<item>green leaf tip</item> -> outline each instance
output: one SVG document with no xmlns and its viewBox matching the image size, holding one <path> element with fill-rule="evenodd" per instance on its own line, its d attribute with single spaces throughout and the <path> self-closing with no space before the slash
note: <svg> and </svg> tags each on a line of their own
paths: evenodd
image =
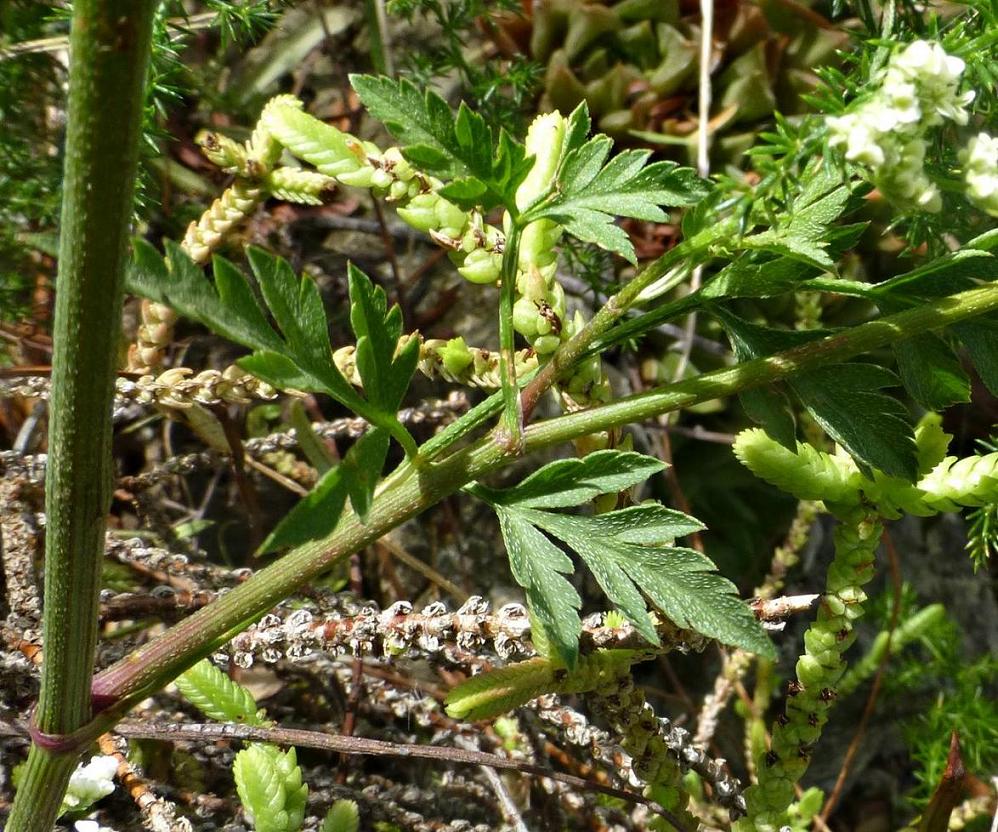
<svg viewBox="0 0 998 832">
<path fill-rule="evenodd" d="M 691 169 L 663 161 L 647 164 L 651 152 L 643 150 L 626 150 L 607 161 L 613 142 L 608 136 L 601 134 L 582 142 L 582 128 L 588 129 L 588 112 L 577 109 L 570 117 L 565 146 L 566 151 L 552 196 L 527 212 L 522 221 L 530 222 L 547 217 L 561 224 L 572 236 L 618 254 L 636 264 L 634 248 L 626 234 L 615 222 L 618 216 L 657 222 L 666 221 L 667 215 L 661 208 L 691 205 L 709 194 L 710 186 Z"/>
<path fill-rule="evenodd" d="M 355 801 L 342 799 L 334 802 L 323 820 L 320 832 L 358 832 L 360 827 L 359 810 Z"/>
<path fill-rule="evenodd" d="M 284 752 L 274 746 L 254 743 L 237 753 L 233 765 L 233 773 L 238 794 L 247 818 L 257 832 L 299 832 L 303 823 L 307 803 L 308 787 L 302 780 L 302 772 L 297 762 L 296 751 L 293 747 Z"/>
<path fill-rule="evenodd" d="M 261 712 L 257 710 L 256 702 L 249 691 L 231 679 L 207 659 L 203 659 L 189 669 L 175 680 L 176 687 L 186 699 L 208 717 L 217 721 L 258 726 L 270 725 Z"/>
<path fill-rule="evenodd" d="M 522 145 L 501 129 L 497 141 L 483 118 L 462 103 L 456 115 L 440 95 L 430 89 L 423 93 L 409 80 L 358 74 L 348 76 L 351 84 L 370 114 L 381 120 L 402 145 L 406 157 L 424 169 L 447 179 L 459 180 L 460 185 L 449 188 L 444 196 L 465 207 L 480 206 L 486 210 L 500 205 L 513 206 L 515 191 L 531 166 Z"/>
</svg>

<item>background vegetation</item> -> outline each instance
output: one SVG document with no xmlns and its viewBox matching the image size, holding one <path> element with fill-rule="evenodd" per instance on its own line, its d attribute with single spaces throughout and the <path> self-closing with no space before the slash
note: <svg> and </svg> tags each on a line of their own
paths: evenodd
<svg viewBox="0 0 998 832">
<path fill-rule="evenodd" d="M 260 113 L 275 94 L 293 93 L 317 119 L 386 148 L 393 144 L 382 115 L 349 73 L 388 74 L 471 105 L 491 131 L 522 137 L 537 113 L 587 106 L 594 129 L 614 138 L 616 152 L 641 148 L 709 176 L 717 187 L 693 208 L 618 223 L 642 265 L 726 222 L 731 240 L 761 224 L 777 235 L 752 247 L 724 239 L 690 256 L 690 269 L 665 274 L 647 317 L 602 342 L 603 373 L 568 410 L 700 375 L 965 288 L 964 278 L 993 279 L 994 211 L 966 199 L 959 151 L 975 131 L 995 131 L 998 6 L 985 0 L 927 8 L 911 3 L 715 2 L 706 70 L 701 72 L 703 9 L 687 2 L 400 0 L 338 3 L 211 0 L 157 5 L 146 94 L 133 232 L 148 243 L 180 242 L 218 196 L 252 177 L 224 159 L 228 141 L 253 143 Z M 670 794 L 642 790 L 627 747 L 600 706 L 566 689 L 484 723 L 458 719 L 443 706 L 449 690 L 473 671 L 528 658 L 538 645 L 501 541 L 498 488 L 513 486 L 556 454 L 545 449 L 487 480 L 496 492 L 456 493 L 335 566 L 211 657 L 234 684 L 203 666 L 145 700 L 93 752 L 115 758 L 120 787 L 107 796 L 82 777 L 59 822 L 69 828 L 89 817 L 110 828 L 325 829 L 672 829 L 647 800 L 669 807 Z M 363 419 L 400 408 L 399 423 L 422 443 L 485 398 L 480 388 L 457 383 L 445 356 L 432 382 L 418 373 L 403 400 L 359 410 L 322 391 L 290 397 L 222 375 L 244 353 L 210 315 L 155 319 L 134 297 L 126 301 L 114 414 L 114 488 L 101 581 L 98 669 L 104 669 L 245 579 L 281 549 L 332 528 L 281 522 L 335 463 L 364 481 Z M 829 725 L 815 750 L 791 824 L 800 829 L 988 828 L 996 811 L 998 620 L 992 553 L 998 542 L 998 507 L 992 494 L 956 514 L 891 519 L 876 557 L 876 575 Z M 955 457 L 995 453 L 997 343 L 987 329 L 912 348 L 881 348 L 871 358 L 898 371 L 904 383 L 886 406 L 870 379 L 838 380 L 845 420 L 831 423 L 803 396 L 713 398 L 598 439 L 667 462 L 618 505 L 651 497 L 702 522 L 681 532 L 691 550 L 706 554 L 746 598 L 823 593 L 835 524 L 812 497 L 763 483 L 731 452 L 736 435 L 759 420 L 830 452 L 833 439 L 892 475 L 906 442 L 886 428 L 856 452 L 846 424 L 940 413 Z M 0 670 L 0 817 L 7 813 L 27 744 L 22 717 L 38 696 L 43 490 L 64 136 L 69 6 L 9 0 L 0 5 L 0 509 L 5 591 Z M 433 237 L 401 222 L 385 193 L 315 181 L 310 199 L 269 186 L 210 246 L 265 285 L 263 260 L 247 260 L 248 245 L 279 255 L 318 289 L 333 351 L 354 345 L 361 269 L 401 313 L 405 333 L 497 349 L 496 292 L 464 281 Z M 781 712 L 811 611 L 785 617 L 774 659 L 758 659 L 686 631 L 675 638 L 682 648 L 635 666 L 635 680 L 656 715 L 691 734 L 669 734 L 679 756 L 693 739 L 724 766 L 692 765 L 682 781 L 705 828 L 731 828 L 722 783 L 755 778 L 767 731 Z M 898 196 L 886 176 L 837 150 L 828 119 L 853 110 L 900 46 L 924 38 L 965 61 L 961 90 L 975 90 L 968 127 L 957 122 L 926 133 L 925 171 L 939 189 L 940 211 Z M 567 311 L 591 318 L 638 270 L 594 242 L 564 237 L 556 263 Z M 663 315 L 696 285 L 719 286 L 724 262 L 751 264 L 785 256 L 799 265 L 779 291 L 731 291 L 720 314 Z M 599 617 L 608 600 L 589 572 L 568 574 L 583 616 L 583 648 L 635 637 L 622 616 Z M 205 725 L 206 717 L 255 729 L 312 733 L 247 735 L 245 744 L 202 731 L 171 740 L 153 729 L 169 722 Z M 166 370 L 128 346 L 163 327 Z M 279 792 L 260 803 L 256 772 L 282 771 Z M 184 262 L 175 258 L 158 285 L 182 281 Z M 973 265 L 951 266 L 954 251 L 981 251 Z M 953 732 L 966 775 L 954 775 Z M 560 403 L 543 399 L 539 415 L 555 415 Z M 403 462 L 403 449 L 392 445 L 387 466 Z"/>
</svg>

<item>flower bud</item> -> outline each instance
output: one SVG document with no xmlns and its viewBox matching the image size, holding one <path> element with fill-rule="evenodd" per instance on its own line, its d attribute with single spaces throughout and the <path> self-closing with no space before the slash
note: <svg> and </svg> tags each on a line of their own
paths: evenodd
<svg viewBox="0 0 998 832">
<path fill-rule="evenodd" d="M 836 643 L 834 633 L 821 631 L 812 627 L 805 632 L 804 639 L 805 647 L 808 653 L 815 655 L 822 653 L 835 646 Z"/>
<path fill-rule="evenodd" d="M 435 206 L 435 210 L 438 222 L 437 225 L 442 228 L 454 228 L 463 229 L 467 222 L 467 214 L 460 208 L 444 198 L 439 197 Z M 454 235 L 454 237 L 461 237 L 460 233 Z"/>
<path fill-rule="evenodd" d="M 517 287 L 518 292 L 525 297 L 538 304 L 546 300 L 548 289 L 546 282 L 540 272 L 536 268 L 532 267 L 518 274 Z"/>
<path fill-rule="evenodd" d="M 353 187 L 364 188 L 370 188 L 373 183 L 375 169 L 369 165 L 364 165 L 356 169 L 337 174 L 336 178 L 343 184 Z"/>
<path fill-rule="evenodd" d="M 396 178 L 407 183 L 416 174 L 411 165 L 403 156 L 399 147 L 390 147 L 384 153 L 384 163 L 391 171 Z"/>
<path fill-rule="evenodd" d="M 806 687 L 822 684 L 824 678 L 825 672 L 820 662 L 814 656 L 804 655 L 799 658 L 796 664 L 796 674 L 799 681 Z"/>
<path fill-rule="evenodd" d="M 438 352 L 443 366 L 448 373 L 455 377 L 459 376 L 467 366 L 473 362 L 473 355 L 461 336 L 448 341 Z"/>
<path fill-rule="evenodd" d="M 482 249 L 476 249 L 467 255 L 462 266 L 457 269 L 459 273 L 470 282 L 485 285 L 494 283 L 500 278 L 501 264 L 501 256 L 495 254 Z"/>
<path fill-rule="evenodd" d="M 533 345 L 534 350 L 540 355 L 546 355 L 556 351 L 561 342 L 558 336 L 554 335 L 545 335 L 537 338 Z"/>
<path fill-rule="evenodd" d="M 539 317 L 537 307 L 528 297 L 520 297 L 513 306 L 513 325 L 515 330 L 529 340 L 533 339 L 537 334 L 536 322 Z"/>
<path fill-rule="evenodd" d="M 393 181 L 391 175 L 385 170 L 381 168 L 374 168 L 372 175 L 371 184 L 372 188 L 383 189 L 389 188 Z"/>
<path fill-rule="evenodd" d="M 419 231 L 426 232 L 437 226 L 437 217 L 434 208 L 440 197 L 433 193 L 418 194 L 410 200 L 407 205 L 396 209 L 398 216 L 405 222 Z"/>
<path fill-rule="evenodd" d="M 557 111 L 536 117 L 529 127 L 525 141 L 525 149 L 528 155 L 534 155 L 534 163 L 528 175 L 517 189 L 516 204 L 519 209 L 524 208 L 547 191 L 556 173 L 561 160 L 566 131 L 566 119 Z"/>
<path fill-rule="evenodd" d="M 390 184 L 388 198 L 391 201 L 398 201 L 404 198 L 408 195 L 408 185 L 403 181 L 396 179 Z"/>
</svg>

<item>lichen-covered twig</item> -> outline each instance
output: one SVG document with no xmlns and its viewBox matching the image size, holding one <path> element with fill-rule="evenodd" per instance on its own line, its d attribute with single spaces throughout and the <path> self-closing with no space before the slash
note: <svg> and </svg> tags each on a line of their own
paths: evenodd
<svg viewBox="0 0 998 832">
<path fill-rule="evenodd" d="M 491 654 L 506 659 L 533 656 L 535 651 L 530 640 L 530 622 L 525 608 L 518 604 L 508 604 L 491 614 L 489 603 L 479 596 L 473 596 L 453 613 L 441 602 L 434 602 L 415 613 L 410 602 L 400 601 L 382 611 L 370 604 L 353 612 L 315 613 L 306 609 L 286 610 L 282 608 L 268 615 L 234 638 L 227 647 L 237 665 L 250 666 L 256 658 L 271 662 L 287 658 L 295 662 L 319 653 L 332 655 L 351 654 L 398 656 L 403 654 L 442 655 L 463 665 L 467 655 Z M 588 618 L 583 628 L 582 647 L 590 649 L 631 649 L 643 646 L 642 640 L 628 623 L 618 627 L 605 627 L 599 617 Z M 702 648 L 704 640 L 694 634 L 663 625 L 660 635 L 666 645 L 688 649 L 691 644 Z"/>
<path fill-rule="evenodd" d="M 17 476 L 0 478 L 0 555 L 2 559 L 4 583 L 8 613 L 7 624 L 17 630 L 34 629 L 39 625 L 41 613 L 41 602 L 34 562 L 39 553 L 39 534 L 34 522 L 35 511 L 24 500 L 21 493 L 25 485 Z"/>
<path fill-rule="evenodd" d="M 102 753 L 114 757 L 117 762 L 117 777 L 122 786 L 126 789 L 142 815 L 143 825 L 152 832 L 193 832 L 194 827 L 189 819 L 178 814 L 177 807 L 171 802 L 155 794 L 145 780 L 127 758 L 127 742 L 122 738 L 106 733 L 97 740 Z"/>
</svg>

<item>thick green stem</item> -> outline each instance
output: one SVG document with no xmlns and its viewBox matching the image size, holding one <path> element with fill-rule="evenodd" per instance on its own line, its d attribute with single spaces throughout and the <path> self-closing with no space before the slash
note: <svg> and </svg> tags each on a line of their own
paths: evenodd
<svg viewBox="0 0 998 832">
<path fill-rule="evenodd" d="M 47 514 L 43 633 L 45 652 L 40 699 L 34 716 L 38 731 L 52 735 L 67 735 L 91 720 L 90 684 L 97 635 L 98 601 L 106 515 L 110 505 L 112 474 L 110 417 L 125 267 L 141 126 L 143 93 L 151 39 L 154 0 L 76 0 L 73 10 L 67 140 L 55 322 L 46 510 Z M 44 752 L 33 746 L 23 786 L 18 790 L 7 832 L 51 829 L 79 747 Z"/>
<path fill-rule="evenodd" d="M 937 329 L 998 308 L 998 284 L 989 284 L 959 294 L 936 300 L 932 304 L 866 323 L 841 333 L 808 343 L 786 351 L 615 401 L 600 407 L 574 413 L 540 423 L 527 431 L 527 448 L 567 441 L 588 433 L 637 422 L 714 398 L 719 398 L 779 380 L 804 370 L 843 361 L 849 358 L 908 338 L 928 330 Z"/>
<path fill-rule="evenodd" d="M 100 674 L 94 682 L 94 704 L 109 711 L 93 725 L 93 731 L 105 729 L 132 704 L 158 689 L 199 659 L 209 654 L 235 633 L 330 566 L 471 482 L 505 465 L 516 458 L 488 437 L 416 472 L 411 464 L 404 464 L 382 485 L 364 525 L 351 513 L 346 513 L 330 536 L 303 545 L 208 606 L 171 628 L 167 633 Z M 801 371 L 837 361 L 998 308 L 998 285 L 988 285 L 943 299 L 932 306 L 901 313 L 773 356 L 759 359 L 596 408 L 542 422 L 526 429 L 524 450 L 528 452 L 719 397 L 730 396 L 749 388 L 771 383 Z"/>
</svg>

